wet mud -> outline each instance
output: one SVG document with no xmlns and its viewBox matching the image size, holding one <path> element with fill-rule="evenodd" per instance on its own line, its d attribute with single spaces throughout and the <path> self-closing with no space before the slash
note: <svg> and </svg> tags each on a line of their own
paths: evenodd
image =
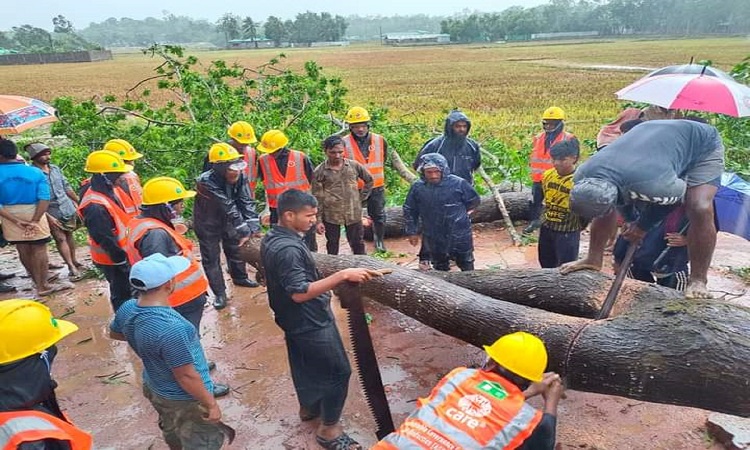
<svg viewBox="0 0 750 450">
<path fill-rule="evenodd" d="M 225 422 L 238 430 L 233 449 L 316 449 L 314 423 L 301 423 L 297 417 L 298 407 L 289 372 L 283 335 L 274 323 L 263 288 L 234 288 L 228 308 L 218 312 L 208 305 L 204 312 L 201 334 L 207 357 L 218 364 L 212 379 L 232 385 L 231 395 L 219 400 Z M 141 394 L 141 363 L 125 343 L 107 339 L 107 326 L 112 316 L 105 282 L 98 280 L 87 280 L 76 284 L 76 289 L 43 299 L 58 316 L 64 314 L 81 329 L 60 343 L 60 353 L 53 367 L 61 406 L 79 427 L 93 433 L 96 449 L 167 449 L 157 426 L 155 412 Z M 571 391 L 560 406 L 558 428 L 559 449 L 719 449 L 706 435 L 704 423 L 709 412 L 697 409 L 647 403 L 618 397 Z M 416 398 L 426 395 L 439 378 L 456 366 L 479 364 L 483 358 L 481 350 L 442 334 L 382 305 L 369 303 L 364 307 L 374 317 L 370 327 L 395 423 L 400 423 L 415 406 Z M 721 233 L 708 286 L 727 301 L 750 305 L 747 286 L 730 274 L 727 268 L 747 265 L 750 243 Z M 476 267 L 537 267 L 535 245 L 513 248 L 505 231 L 489 224 L 475 227 Z M 350 390 L 343 418 L 344 427 L 367 448 L 375 442 L 374 426 L 355 374 L 350 381 Z M 8 282 L 21 290 L 15 294 L 4 294 L 1 298 L 34 298 L 29 279 L 20 277 L 23 271 L 12 247 L 0 251 L 0 271 L 20 274 Z M 386 241 L 394 255 L 393 261 L 417 269 L 416 249 L 402 239 Z M 352 361 L 345 314 L 334 300 L 334 312 Z M 51 259 L 59 263 L 59 257 L 51 252 Z M 341 253 L 348 253 L 344 239 Z"/>
</svg>

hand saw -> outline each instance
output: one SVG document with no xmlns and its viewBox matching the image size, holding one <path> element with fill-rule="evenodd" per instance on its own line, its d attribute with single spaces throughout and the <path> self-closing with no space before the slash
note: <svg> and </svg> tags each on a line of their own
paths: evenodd
<svg viewBox="0 0 750 450">
<path fill-rule="evenodd" d="M 629 270 L 636 252 L 640 244 L 631 242 L 628 246 L 626 253 L 621 263 L 619 270 L 616 275 L 615 279 L 604 301 L 601 309 L 596 317 L 596 320 L 604 319 L 608 318 L 610 314 L 619 293 L 620 289 Z"/>
<path fill-rule="evenodd" d="M 364 392 L 367 403 L 377 425 L 376 435 L 379 440 L 395 430 L 393 423 L 373 345 L 365 315 L 364 307 L 359 285 L 347 282 L 339 286 L 336 291 L 343 308 L 348 310 L 349 330 L 354 353 L 354 357 L 358 370 L 358 377 Z"/>
</svg>

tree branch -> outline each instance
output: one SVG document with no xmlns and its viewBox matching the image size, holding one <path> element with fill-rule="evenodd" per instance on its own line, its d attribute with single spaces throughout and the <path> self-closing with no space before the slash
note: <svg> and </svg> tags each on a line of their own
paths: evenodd
<svg viewBox="0 0 750 450">
<path fill-rule="evenodd" d="M 182 127 L 187 125 L 185 123 L 175 122 L 169 122 L 156 120 L 145 116 L 139 113 L 132 111 L 128 110 L 124 108 L 113 106 L 101 106 L 99 111 L 96 115 L 100 115 L 104 113 L 109 110 L 134 116 L 144 120 L 150 123 L 167 126 L 178 126 Z"/>
<path fill-rule="evenodd" d="M 477 171 L 488 187 L 491 191 L 494 199 L 501 214 L 504 222 L 514 244 L 515 245 L 521 245 L 522 241 L 515 228 L 509 215 L 502 197 L 497 187 L 493 184 L 492 180 L 482 166 Z"/>
</svg>

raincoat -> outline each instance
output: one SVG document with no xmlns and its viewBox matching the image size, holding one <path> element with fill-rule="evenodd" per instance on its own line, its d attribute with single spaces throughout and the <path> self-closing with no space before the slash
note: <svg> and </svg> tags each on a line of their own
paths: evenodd
<svg viewBox="0 0 750 450">
<path fill-rule="evenodd" d="M 432 254 L 462 254 L 473 250 L 471 223 L 468 212 L 479 205 L 480 197 L 470 184 L 462 178 L 452 174 L 445 157 L 439 154 L 433 153 L 421 156 L 418 168 L 422 178 L 412 184 L 403 207 L 406 235 L 417 235 L 419 221 L 422 220 L 423 238 Z M 442 173 L 442 180 L 438 184 L 427 183 L 422 168 L 427 164 L 433 164 L 439 168 Z"/>
<path fill-rule="evenodd" d="M 451 173 L 465 180 L 473 186 L 473 172 L 479 168 L 481 163 L 480 146 L 477 142 L 467 137 L 456 135 L 453 130 L 453 125 L 459 121 L 465 121 L 468 126 L 468 133 L 471 129 L 471 122 L 463 112 L 454 109 L 448 116 L 445 121 L 444 134 L 427 142 L 420 151 L 412 167 L 416 170 L 422 155 L 433 153 L 441 154 L 447 161 Z"/>
</svg>

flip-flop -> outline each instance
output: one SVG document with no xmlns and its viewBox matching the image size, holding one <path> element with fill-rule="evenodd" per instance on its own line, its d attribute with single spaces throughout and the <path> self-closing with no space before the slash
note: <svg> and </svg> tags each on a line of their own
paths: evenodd
<svg viewBox="0 0 750 450">
<path fill-rule="evenodd" d="M 80 281 L 84 279 L 85 278 L 85 274 L 82 272 L 77 273 L 79 274 L 73 275 L 69 275 L 68 278 L 69 281 L 74 282 Z"/>
<path fill-rule="evenodd" d="M 362 450 L 362 446 L 358 442 L 352 438 L 347 434 L 347 433 L 343 433 L 335 438 L 331 440 L 326 440 L 320 436 L 316 436 L 316 440 L 318 444 L 322 447 L 327 450 L 350 450 L 353 448 L 358 450 Z"/>
<path fill-rule="evenodd" d="M 41 297 L 44 297 L 60 291 L 71 289 L 75 287 L 72 283 L 60 283 L 52 286 L 48 290 L 42 291 L 38 291 L 38 295 Z"/>
</svg>

